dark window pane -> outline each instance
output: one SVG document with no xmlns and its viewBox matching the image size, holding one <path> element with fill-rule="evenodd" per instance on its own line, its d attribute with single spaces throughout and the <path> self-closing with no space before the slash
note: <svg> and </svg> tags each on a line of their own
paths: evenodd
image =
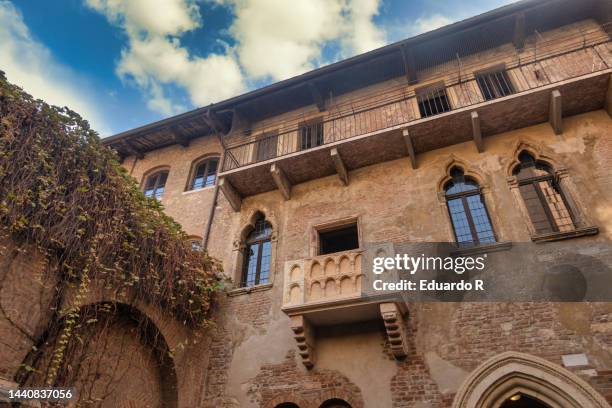
<svg viewBox="0 0 612 408">
<path fill-rule="evenodd" d="M 321 146 L 324 142 L 323 123 L 319 122 L 314 124 L 302 125 L 299 132 L 300 134 L 300 146 L 301 150 L 312 148 L 317 146 Z"/>
<path fill-rule="evenodd" d="M 428 117 L 452 110 L 447 96 L 446 91 L 443 87 L 438 89 L 435 89 L 428 92 L 424 92 L 417 95 L 417 99 L 421 117 Z"/>
<path fill-rule="evenodd" d="M 319 232 L 320 254 L 325 254 L 344 251 L 359 248 L 358 232 L 356 223 L 348 226 L 332 230 L 331 231 Z"/>
<path fill-rule="evenodd" d="M 484 73 L 476 75 L 477 82 L 485 100 L 489 100 L 509 95 L 515 92 L 511 82 L 505 70 L 501 70 L 494 72 Z"/>
</svg>

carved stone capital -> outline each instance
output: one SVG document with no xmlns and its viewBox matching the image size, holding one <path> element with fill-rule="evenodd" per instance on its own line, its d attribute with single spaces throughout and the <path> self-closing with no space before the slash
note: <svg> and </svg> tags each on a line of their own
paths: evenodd
<svg viewBox="0 0 612 408">
<path fill-rule="evenodd" d="M 403 318 L 401 311 L 396 303 L 382 303 L 380 306 L 380 311 L 383 319 L 387 334 L 387 337 L 390 344 L 392 353 L 396 359 L 404 358 L 408 353 L 407 346 L 407 342 Z"/>
</svg>

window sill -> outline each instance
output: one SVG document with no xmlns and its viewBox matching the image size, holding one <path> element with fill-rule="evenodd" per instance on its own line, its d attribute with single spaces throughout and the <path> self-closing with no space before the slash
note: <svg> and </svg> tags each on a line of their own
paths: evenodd
<svg viewBox="0 0 612 408">
<path fill-rule="evenodd" d="M 215 183 L 214 185 L 200 188 L 192 190 L 190 190 L 182 192 L 182 195 L 192 194 L 195 193 L 205 191 L 212 189 L 217 185 Z"/>
<path fill-rule="evenodd" d="M 583 236 L 595 235 L 599 233 L 598 227 L 590 226 L 592 227 L 587 227 L 575 229 L 571 231 L 566 231 L 535 235 L 531 237 L 532 241 L 537 243 L 557 241 L 567 239 L 575 238 Z"/>
<path fill-rule="evenodd" d="M 231 290 L 227 292 L 227 295 L 231 297 L 243 295 L 248 294 L 254 292 L 266 291 L 272 288 L 272 283 L 265 283 L 267 284 L 262 284 L 249 287 L 242 287 L 234 289 Z"/>
<path fill-rule="evenodd" d="M 451 256 L 465 256 L 481 254 L 492 252 L 502 251 L 511 249 L 513 243 L 509 241 L 505 241 L 503 242 L 499 242 L 488 244 L 478 245 L 466 248 L 459 248 L 451 252 Z"/>
</svg>

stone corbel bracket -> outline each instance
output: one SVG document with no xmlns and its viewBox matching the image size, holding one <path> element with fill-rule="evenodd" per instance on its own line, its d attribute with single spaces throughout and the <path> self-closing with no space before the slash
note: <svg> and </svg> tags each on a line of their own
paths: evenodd
<svg viewBox="0 0 612 408">
<path fill-rule="evenodd" d="M 302 358 L 302 362 L 307 369 L 314 367 L 315 360 L 314 347 L 314 342 L 315 338 L 313 328 L 301 314 L 296 316 L 291 316 L 291 328 L 294 333 L 294 338 L 297 344 L 299 354 Z"/>
<path fill-rule="evenodd" d="M 407 341 L 403 315 L 402 311 L 396 303 L 380 303 L 380 310 L 385 327 L 391 351 L 396 359 L 402 359 L 406 357 L 408 353 Z"/>
</svg>

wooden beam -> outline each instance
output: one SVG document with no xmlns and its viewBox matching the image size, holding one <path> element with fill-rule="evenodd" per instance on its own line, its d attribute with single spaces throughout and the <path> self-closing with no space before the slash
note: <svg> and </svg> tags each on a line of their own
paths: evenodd
<svg viewBox="0 0 612 408">
<path fill-rule="evenodd" d="M 417 82 L 417 75 L 415 62 L 413 53 L 411 48 L 403 46 L 400 48 L 404 65 L 405 74 L 409 84 L 413 84 Z"/>
<path fill-rule="evenodd" d="M 319 111 L 321 112 L 325 111 L 326 107 L 325 106 L 325 101 L 318 88 L 314 83 L 310 82 L 309 81 L 308 86 L 309 90 L 314 102 L 316 105 Z"/>
<path fill-rule="evenodd" d="M 284 172 L 284 171 L 275 164 L 272 164 L 270 170 L 275 183 L 283 196 L 285 200 L 289 200 L 291 195 L 291 184 Z"/>
<path fill-rule="evenodd" d="M 471 114 L 471 119 L 473 135 L 473 139 L 477 149 L 480 154 L 484 151 L 484 146 L 482 138 L 480 123 L 479 114 L 474 110 Z"/>
<path fill-rule="evenodd" d="M 225 177 L 221 177 L 219 181 L 219 187 L 230 204 L 234 211 L 239 212 L 241 207 L 242 198 L 229 181 Z"/>
<path fill-rule="evenodd" d="M 417 169 L 417 164 L 416 157 L 411 137 L 409 133 L 408 129 L 404 129 L 402 132 L 403 137 L 407 152 L 407 153 L 410 158 L 411 164 L 413 169 Z"/>
<path fill-rule="evenodd" d="M 179 128 L 175 126 L 168 128 L 168 131 L 171 132 L 175 143 L 179 144 L 184 147 L 188 147 L 190 143 L 190 139 L 183 134 L 181 134 L 181 132 Z"/>
<path fill-rule="evenodd" d="M 516 49 L 520 51 L 524 48 L 526 32 L 526 23 L 525 12 L 516 14 L 515 19 L 513 39 L 513 43 Z"/>
<path fill-rule="evenodd" d="M 251 126 L 251 122 L 242 111 L 240 108 L 237 107 L 232 110 L 232 122 L 231 127 L 229 131 L 230 134 L 240 130 L 246 134 L 250 133 Z"/>
<path fill-rule="evenodd" d="M 204 116 L 205 121 L 208 123 L 211 128 L 215 130 L 215 132 L 219 133 L 223 135 L 227 134 L 229 130 L 228 128 L 218 115 L 213 111 L 207 110 Z"/>
<path fill-rule="evenodd" d="M 337 149 L 338 148 L 332 148 L 330 152 L 333 161 L 337 172 L 340 179 L 344 185 L 349 185 L 349 177 L 344 163 Z"/>
<path fill-rule="evenodd" d="M 129 154 L 134 156 L 139 159 L 144 159 L 145 156 L 144 153 L 128 141 L 124 140 L 120 142 L 120 144 L 124 150 L 128 152 Z"/>
<path fill-rule="evenodd" d="M 562 120 L 562 105 L 561 94 L 559 90 L 553 90 L 551 93 L 550 102 L 550 106 L 549 121 L 556 135 L 560 135 L 563 131 Z"/>
</svg>

